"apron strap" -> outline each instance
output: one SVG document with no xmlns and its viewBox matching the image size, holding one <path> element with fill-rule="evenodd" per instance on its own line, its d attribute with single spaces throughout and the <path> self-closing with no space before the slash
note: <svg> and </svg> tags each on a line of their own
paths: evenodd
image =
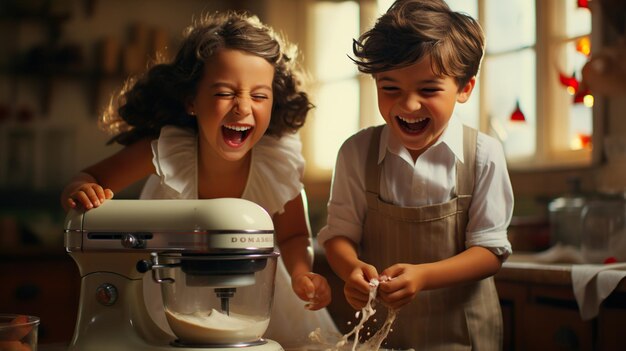
<svg viewBox="0 0 626 351">
<path fill-rule="evenodd" d="M 462 164 L 458 159 L 456 163 L 457 175 L 457 195 L 460 196 L 473 194 L 475 179 L 475 175 L 476 169 L 475 165 L 476 161 L 476 155 L 477 137 L 478 133 L 476 129 L 463 125 L 464 161 Z"/>
<path fill-rule="evenodd" d="M 381 133 L 384 125 L 381 125 L 374 128 L 368 150 L 365 173 L 366 179 L 365 178 L 367 197 L 369 198 L 373 196 L 377 200 L 379 196 L 380 179 L 381 167 L 378 166 L 378 153 Z"/>
</svg>

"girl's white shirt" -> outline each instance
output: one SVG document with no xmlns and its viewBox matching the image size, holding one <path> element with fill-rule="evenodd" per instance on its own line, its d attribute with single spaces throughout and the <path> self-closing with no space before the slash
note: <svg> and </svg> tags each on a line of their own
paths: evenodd
<svg viewBox="0 0 626 351">
<path fill-rule="evenodd" d="M 443 203 L 452 199 L 456 194 L 456 160 L 464 162 L 463 147 L 463 125 L 453 117 L 437 142 L 421 154 L 415 162 L 400 141 L 394 138 L 387 125 L 383 128 L 377 157 L 379 165 L 384 159 L 380 182 L 380 197 L 386 202 L 405 207 L 415 207 Z M 469 220 L 466 230 L 466 247 L 477 246 L 486 247 L 505 260 L 513 251 L 507 237 L 507 229 L 512 217 L 514 199 L 503 150 L 499 140 L 479 132 L 477 141 L 475 186 L 469 213 Z M 369 128 L 359 132 L 348 139 L 342 146 L 338 155 L 329 203 L 327 225 L 322 228 L 317 238 L 321 246 L 326 240 L 339 235 L 345 236 L 356 243 L 360 243 L 367 206 L 365 183 L 365 168 L 367 152 L 373 129 Z"/>
<path fill-rule="evenodd" d="M 298 134 L 288 134 L 279 138 L 268 136 L 263 136 L 252 149 L 252 157 L 248 180 L 241 198 L 260 204 L 270 215 L 284 212 L 285 203 L 295 198 L 303 188 L 302 180 L 305 162 L 301 152 L 302 145 Z M 196 131 L 170 126 L 164 126 L 161 131 L 160 137 L 152 142 L 153 161 L 157 174 L 150 177 L 146 183 L 140 198 L 165 199 L 196 199 L 198 192 L 197 147 L 198 149 L 197 135 Z"/>
<path fill-rule="evenodd" d="M 298 134 L 285 134 L 281 139 L 264 135 L 252 149 L 252 157 L 249 176 L 242 198 L 259 204 L 271 215 L 284 212 L 284 205 L 298 195 L 303 188 L 302 180 L 305 162 L 301 152 L 302 145 Z M 196 131 L 170 126 L 162 127 L 160 137 L 152 142 L 153 160 L 157 174 L 149 177 L 142 191 L 140 199 L 197 199 L 198 180 L 197 161 L 198 138 Z M 290 277 L 282 261 L 279 257 L 276 274 L 274 300 L 269 327 L 263 337 L 277 341 L 285 349 L 301 348 L 310 343 L 308 334 L 318 328 L 333 335 L 339 332 L 326 309 L 315 311 L 306 311 L 304 307 L 306 303 L 298 298 L 292 290 Z M 150 277 L 144 277 L 144 294 L 147 308 L 153 320 L 165 331 L 173 335 L 164 314 L 160 288 Z"/>
</svg>

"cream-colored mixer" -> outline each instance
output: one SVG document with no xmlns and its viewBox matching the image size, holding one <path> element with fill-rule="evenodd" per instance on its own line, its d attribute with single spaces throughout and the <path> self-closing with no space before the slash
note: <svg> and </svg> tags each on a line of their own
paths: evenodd
<svg viewBox="0 0 626 351">
<path fill-rule="evenodd" d="M 109 200 L 99 207 L 88 211 L 71 210 L 65 221 L 65 248 L 78 265 L 81 277 L 81 289 L 77 324 L 69 349 L 82 351 L 103 350 L 188 350 L 209 349 L 217 351 L 223 349 L 242 348 L 247 351 L 283 350 L 279 343 L 261 337 L 268 326 L 274 291 L 274 280 L 278 255 L 274 249 L 274 230 L 271 218 L 260 206 L 242 199 L 213 199 L 209 200 Z M 152 278 L 161 286 L 165 316 L 173 335 L 159 326 L 150 315 L 144 296 L 144 274 L 152 274 Z"/>
</svg>

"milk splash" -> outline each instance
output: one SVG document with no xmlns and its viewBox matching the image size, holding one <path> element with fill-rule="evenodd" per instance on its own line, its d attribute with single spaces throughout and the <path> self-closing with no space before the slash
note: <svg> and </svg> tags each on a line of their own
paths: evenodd
<svg viewBox="0 0 626 351">
<path fill-rule="evenodd" d="M 362 344 L 359 343 L 359 332 L 363 329 L 364 325 L 376 312 L 375 307 L 377 290 L 380 283 L 390 279 L 382 276 L 380 281 L 374 278 L 369 283 L 370 289 L 367 304 L 363 307 L 361 311 L 356 313 L 356 317 L 360 319 L 359 323 L 349 332 L 344 335 L 333 345 L 324 340 L 319 327 L 308 336 L 311 340 L 321 344 L 325 344 L 331 347 L 326 351 L 337 351 L 344 350 L 349 338 L 354 335 L 354 340 L 351 351 L 375 351 L 379 350 L 382 343 L 386 338 L 391 330 L 391 327 L 397 316 L 397 309 L 389 309 L 387 317 L 382 327 L 370 338 Z"/>
</svg>

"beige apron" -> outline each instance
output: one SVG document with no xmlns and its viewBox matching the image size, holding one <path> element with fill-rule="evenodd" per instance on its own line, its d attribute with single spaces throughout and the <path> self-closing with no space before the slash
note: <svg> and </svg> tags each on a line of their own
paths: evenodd
<svg viewBox="0 0 626 351">
<path fill-rule="evenodd" d="M 465 231 L 468 220 L 468 211 L 472 197 L 475 173 L 475 159 L 477 130 L 464 126 L 464 164 L 457 160 L 457 197 L 445 203 L 416 207 L 402 207 L 384 202 L 379 196 L 379 187 L 382 164 L 377 164 L 381 127 L 376 128 L 371 141 L 366 168 L 366 183 L 368 208 L 360 254 L 363 260 L 375 266 L 379 272 L 397 263 L 417 264 L 438 261 L 455 255 L 465 250 Z M 390 349 L 443 350 L 500 350 L 502 346 L 502 318 L 498 297 L 492 277 L 480 281 L 454 287 L 419 292 L 412 302 L 402 307 L 389 335 L 382 347 Z M 377 304 L 376 320 L 369 330 L 376 331 L 386 318 L 387 310 L 382 304 Z"/>
</svg>

